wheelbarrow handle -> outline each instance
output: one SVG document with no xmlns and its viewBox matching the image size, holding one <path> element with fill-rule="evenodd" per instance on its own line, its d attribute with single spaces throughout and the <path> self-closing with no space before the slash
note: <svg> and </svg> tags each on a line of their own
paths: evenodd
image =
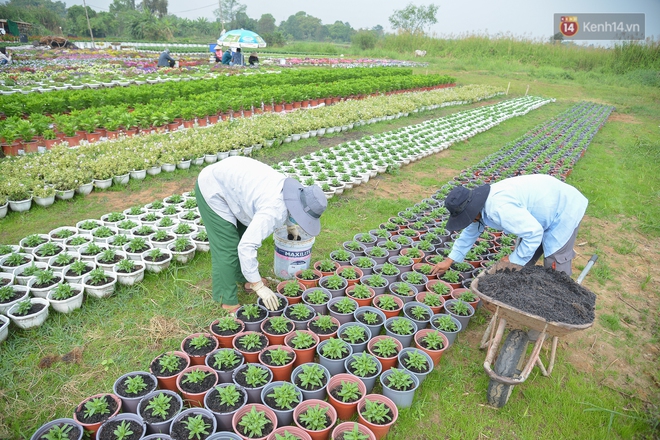
<svg viewBox="0 0 660 440">
<path fill-rule="evenodd" d="M 589 261 L 583 270 L 578 277 L 576 283 L 581 284 L 584 279 L 587 275 L 590 270 L 597 260 L 598 259 L 598 255 L 597 254 L 593 254 Z"/>
</svg>

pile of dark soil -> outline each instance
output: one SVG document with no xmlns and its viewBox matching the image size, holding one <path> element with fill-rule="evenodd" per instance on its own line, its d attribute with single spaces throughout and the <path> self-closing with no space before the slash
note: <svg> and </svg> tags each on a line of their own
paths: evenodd
<svg viewBox="0 0 660 440">
<path fill-rule="evenodd" d="M 480 292 L 496 300 L 521 310 L 544 318 L 549 321 L 560 322 L 573 325 L 581 325 L 593 322 L 595 315 L 595 294 L 578 284 L 567 275 L 562 272 L 551 270 L 547 270 L 540 266 L 527 266 L 517 272 L 507 268 L 479 278 L 478 287 Z"/>
</svg>

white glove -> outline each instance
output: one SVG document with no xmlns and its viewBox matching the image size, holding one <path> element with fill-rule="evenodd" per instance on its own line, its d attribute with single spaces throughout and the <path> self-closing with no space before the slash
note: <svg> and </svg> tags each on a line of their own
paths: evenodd
<svg viewBox="0 0 660 440">
<path fill-rule="evenodd" d="M 263 303 L 269 310 L 274 311 L 278 309 L 279 303 L 278 298 L 274 292 L 266 286 L 264 284 L 262 281 L 252 284 L 252 289 L 257 293 L 258 297 L 262 299 Z"/>
<path fill-rule="evenodd" d="M 300 241 L 301 239 L 299 227 L 298 225 L 290 225 L 292 226 L 287 226 L 287 232 L 289 241 L 290 240 L 295 240 Z"/>
</svg>

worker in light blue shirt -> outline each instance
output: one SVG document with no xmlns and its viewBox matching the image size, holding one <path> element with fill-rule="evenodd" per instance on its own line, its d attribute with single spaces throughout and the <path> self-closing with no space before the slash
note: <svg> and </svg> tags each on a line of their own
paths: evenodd
<svg viewBox="0 0 660 440">
<path fill-rule="evenodd" d="M 434 266 L 432 273 L 447 271 L 453 262 L 461 262 L 486 226 L 518 236 L 520 240 L 512 254 L 503 260 L 519 265 L 534 265 L 543 254 L 545 267 L 572 274 L 571 264 L 575 254 L 573 248 L 579 226 L 589 201 L 575 188 L 551 176 L 538 174 L 509 178 L 490 185 L 484 185 L 471 190 L 461 186 L 454 187 L 445 200 L 445 206 L 451 214 L 445 229 L 453 231 L 463 230 L 453 246 L 448 258 Z"/>
</svg>

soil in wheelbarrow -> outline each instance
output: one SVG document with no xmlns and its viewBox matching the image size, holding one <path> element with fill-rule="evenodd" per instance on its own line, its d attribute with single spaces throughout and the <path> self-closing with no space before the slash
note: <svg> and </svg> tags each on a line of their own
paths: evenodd
<svg viewBox="0 0 660 440">
<path fill-rule="evenodd" d="M 496 300 L 511 306 L 519 310 L 542 317 L 549 321 L 558 322 L 574 325 L 588 324 L 594 321 L 595 315 L 595 294 L 575 282 L 567 275 L 562 272 L 546 269 L 540 266 L 526 266 L 519 270 L 503 269 L 493 274 L 487 274 L 479 279 L 478 287 L 480 292 Z"/>
</svg>

